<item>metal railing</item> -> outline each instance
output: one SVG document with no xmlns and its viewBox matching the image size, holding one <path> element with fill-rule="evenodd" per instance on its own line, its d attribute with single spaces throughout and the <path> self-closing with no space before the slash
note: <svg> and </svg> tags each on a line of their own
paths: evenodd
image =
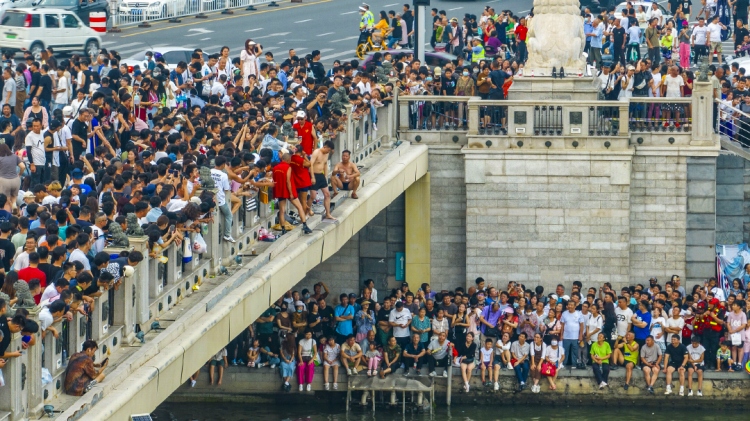
<svg viewBox="0 0 750 421">
<path fill-rule="evenodd" d="M 714 128 L 719 135 L 722 142 L 722 146 L 732 151 L 746 156 L 746 158 L 750 158 L 750 126 L 750 110 L 744 111 L 740 110 L 741 105 L 738 100 L 732 102 L 722 101 L 717 99 L 715 102 L 718 113 L 718 117 L 715 121 Z"/>
<path fill-rule="evenodd" d="M 424 95 L 426 96 L 403 96 L 402 101 L 408 101 L 408 127 L 412 130 L 425 130 L 429 131 L 446 130 L 466 130 L 468 127 L 468 122 L 469 112 L 467 102 L 471 97 L 457 97 L 434 96 Z"/>
<path fill-rule="evenodd" d="M 157 5 L 153 4 L 149 5 L 145 0 L 122 0 L 114 9 L 110 17 L 112 27 L 121 27 L 130 25 L 149 26 L 150 22 L 165 20 L 177 21 L 179 18 L 191 16 L 198 18 L 206 18 L 206 13 L 221 12 L 231 14 L 233 9 L 244 8 L 248 10 L 256 10 L 255 6 L 266 4 L 270 7 L 278 6 L 275 1 L 267 0 L 168 0 Z"/>
<path fill-rule="evenodd" d="M 508 114 L 508 106 L 504 105 L 479 105 L 479 125 L 478 134 L 483 135 L 508 135 L 508 130 L 507 122 Z"/>
<path fill-rule="evenodd" d="M 628 114 L 629 130 L 632 132 L 680 132 L 687 133 L 692 130 L 692 98 L 648 98 L 634 97 L 629 99 L 629 110 Z"/>
</svg>

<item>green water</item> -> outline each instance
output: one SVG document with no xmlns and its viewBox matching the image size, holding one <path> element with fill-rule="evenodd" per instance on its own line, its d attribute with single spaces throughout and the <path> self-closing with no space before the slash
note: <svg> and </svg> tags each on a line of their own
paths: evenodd
<svg viewBox="0 0 750 421">
<path fill-rule="evenodd" d="M 412 414 L 407 411 L 406 417 L 394 409 L 377 408 L 376 414 L 357 407 L 348 414 L 343 407 L 328 407 L 328 403 L 316 402 L 315 405 L 286 407 L 282 405 L 258 404 L 242 404 L 164 403 L 153 413 L 158 421 L 251 421 L 386 421 L 390 420 L 427 421 L 604 421 L 615 412 L 617 421 L 643 421 L 647 420 L 670 421 L 708 421 L 734 419 L 749 419 L 747 412 L 718 411 L 714 408 L 703 411 L 666 409 L 662 410 L 614 407 L 609 409 L 592 407 L 577 408 L 555 407 L 550 408 L 471 406 L 456 406 L 450 409 L 438 408 L 433 416 L 426 414 Z"/>
</svg>

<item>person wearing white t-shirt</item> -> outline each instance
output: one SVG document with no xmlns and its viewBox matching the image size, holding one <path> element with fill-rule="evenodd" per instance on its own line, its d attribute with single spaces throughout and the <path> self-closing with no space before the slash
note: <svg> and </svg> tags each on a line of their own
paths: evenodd
<svg viewBox="0 0 750 421">
<path fill-rule="evenodd" d="M 691 41 L 691 45 L 695 53 L 694 59 L 694 63 L 697 64 L 701 57 L 708 55 L 709 36 L 708 29 L 705 25 L 705 19 L 701 16 L 698 21 L 698 26 L 694 26 Z"/>
<path fill-rule="evenodd" d="M 677 66 L 673 66 L 669 68 L 669 72 L 665 78 L 663 85 L 664 87 L 664 97 L 671 98 L 678 98 L 684 96 L 684 88 L 685 84 L 684 80 L 680 74 L 679 76 L 679 70 Z"/>
<path fill-rule="evenodd" d="M 631 331 L 632 327 L 631 320 L 633 315 L 633 311 L 627 306 L 627 299 L 624 297 L 618 297 L 618 307 L 615 308 L 616 320 L 616 328 L 618 337 L 624 337 L 627 332 Z"/>
<path fill-rule="evenodd" d="M 54 100 L 54 104 L 51 109 L 52 112 L 56 109 L 61 109 L 68 105 L 70 85 L 69 80 L 65 77 L 63 68 L 58 68 L 57 73 L 58 77 L 57 82 L 57 87 L 53 91 L 55 94 Z"/>
<path fill-rule="evenodd" d="M 681 316 L 681 312 L 679 307 L 672 307 L 672 317 L 667 318 L 665 324 L 663 328 L 666 334 L 665 342 L 670 344 L 672 336 L 676 336 L 680 341 L 682 337 L 682 330 L 685 325 L 685 320 Z"/>
<path fill-rule="evenodd" d="M 718 57 L 719 65 L 720 67 L 722 63 L 722 43 L 721 36 L 722 30 L 726 30 L 728 28 L 719 21 L 719 16 L 717 15 L 713 17 L 713 21 L 708 25 L 709 39 L 709 62 L 713 61 L 712 55 L 714 51 Z"/>
<path fill-rule="evenodd" d="M 662 13 L 657 4 L 658 3 L 652 3 L 652 6 L 650 11 L 649 12 L 648 16 L 649 20 L 654 18 L 658 19 L 657 27 L 662 28 L 664 25 L 664 18 Z"/>
<path fill-rule="evenodd" d="M 233 218 L 227 195 L 231 194 L 231 187 L 228 179 L 228 175 L 224 171 L 226 164 L 226 157 L 220 156 L 215 157 L 215 168 L 210 170 L 211 176 L 217 188 L 216 197 L 216 203 L 219 208 L 224 220 L 223 231 L 223 239 L 232 243 L 237 242 L 231 235 L 231 229 Z"/>
</svg>

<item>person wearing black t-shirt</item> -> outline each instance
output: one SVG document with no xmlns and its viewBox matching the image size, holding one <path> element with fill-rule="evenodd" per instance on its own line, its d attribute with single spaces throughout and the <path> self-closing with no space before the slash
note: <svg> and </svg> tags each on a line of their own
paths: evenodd
<svg viewBox="0 0 750 421">
<path fill-rule="evenodd" d="M 384 347 L 387 343 L 389 337 L 391 336 L 392 326 L 390 325 L 389 318 L 391 310 L 391 300 L 387 297 L 383 301 L 383 306 L 378 312 L 376 317 L 377 325 L 377 329 L 376 333 L 377 337 L 377 342 Z"/>
<path fill-rule="evenodd" d="M 680 341 L 677 335 L 671 337 L 671 343 L 667 345 L 664 352 L 665 358 L 666 390 L 665 394 L 671 394 L 671 388 L 672 376 L 675 371 L 679 371 L 680 391 L 681 396 L 684 392 L 685 372 L 688 359 L 688 350 Z"/>
<path fill-rule="evenodd" d="M 737 29 L 737 21 L 741 20 L 744 25 L 748 22 L 748 8 L 750 4 L 748 0 L 737 0 L 733 1 L 729 0 L 729 4 L 732 8 L 732 13 L 735 24 L 735 32 Z M 683 5 L 683 11 L 685 8 Z M 686 2 L 690 0 L 685 0 Z M 742 40 L 742 38 L 739 39 Z"/>
<path fill-rule="evenodd" d="M 71 132 L 72 138 L 73 158 L 76 160 L 80 159 L 81 155 L 84 154 L 86 149 L 89 135 L 88 134 L 88 128 L 86 121 L 89 117 L 89 110 L 84 108 L 79 111 L 79 114 L 72 124 Z"/>
<path fill-rule="evenodd" d="M 613 40 L 613 58 L 617 61 L 624 65 L 626 64 L 625 56 L 626 40 L 626 30 L 621 26 L 620 19 L 614 19 L 615 26 L 612 30 Z"/>
<path fill-rule="evenodd" d="M 45 64 L 41 66 L 41 74 L 39 84 L 41 91 L 39 97 L 41 101 L 41 105 L 48 110 L 52 99 L 52 89 L 53 85 L 52 80 L 48 73 L 49 71 L 49 66 Z"/>
<path fill-rule="evenodd" d="M 333 331 L 331 323 L 334 319 L 334 311 L 333 307 L 327 305 L 324 299 L 320 299 L 318 302 L 319 307 L 318 312 L 321 318 L 321 326 L 323 335 L 329 338 L 333 335 Z"/>
</svg>

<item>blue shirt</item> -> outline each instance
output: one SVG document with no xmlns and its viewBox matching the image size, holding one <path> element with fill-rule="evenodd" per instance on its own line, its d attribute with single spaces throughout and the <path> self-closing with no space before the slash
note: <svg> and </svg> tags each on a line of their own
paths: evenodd
<svg viewBox="0 0 750 421">
<path fill-rule="evenodd" d="M 594 33 L 593 32 L 593 26 L 592 22 L 590 22 L 584 21 L 584 34 Z M 591 41 L 592 36 L 587 36 L 586 39 L 586 41 Z"/>
<path fill-rule="evenodd" d="M 637 326 L 633 323 L 633 329 L 635 336 L 635 340 L 645 340 L 650 334 L 650 328 L 652 317 L 649 311 L 643 312 L 639 309 L 635 314 L 638 321 L 646 322 L 646 326 L 642 328 Z"/>
<path fill-rule="evenodd" d="M 598 26 L 594 27 L 592 33 L 596 36 L 592 36 L 590 40 L 590 47 L 597 48 L 602 48 L 602 40 L 604 28 L 604 24 L 600 23 Z"/>
<path fill-rule="evenodd" d="M 347 320 L 338 322 L 337 323 L 335 331 L 340 335 L 347 336 L 353 333 L 352 320 Z M 345 307 L 340 305 L 335 308 L 334 317 L 353 316 L 355 315 L 355 311 L 353 306 L 349 305 Z"/>
<path fill-rule="evenodd" d="M 282 85 L 284 91 L 287 89 L 288 78 L 287 74 L 284 70 L 280 70 L 277 74 L 277 76 Z"/>
<path fill-rule="evenodd" d="M 183 79 L 182 74 L 177 72 L 176 70 L 172 70 L 170 73 L 170 80 L 178 79 L 176 85 L 179 86 L 183 84 Z"/>
</svg>

